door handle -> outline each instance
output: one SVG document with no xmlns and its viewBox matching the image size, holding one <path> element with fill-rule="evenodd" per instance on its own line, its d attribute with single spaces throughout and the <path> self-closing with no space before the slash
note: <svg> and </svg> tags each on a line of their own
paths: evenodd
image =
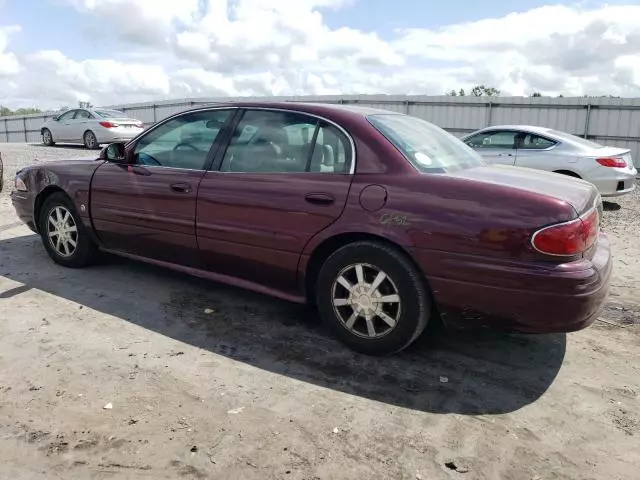
<svg viewBox="0 0 640 480">
<path fill-rule="evenodd" d="M 191 192 L 191 186 L 190 184 L 182 183 L 171 184 L 171 188 L 174 192 L 181 193 L 187 193 Z"/>
<path fill-rule="evenodd" d="M 510 157 L 514 155 L 510 153 L 509 153 L 499 153 L 498 156 L 508 156 Z"/>
<path fill-rule="evenodd" d="M 309 193 L 305 195 L 305 200 L 310 203 L 327 205 L 332 204 L 335 200 L 331 194 L 327 193 Z"/>
</svg>

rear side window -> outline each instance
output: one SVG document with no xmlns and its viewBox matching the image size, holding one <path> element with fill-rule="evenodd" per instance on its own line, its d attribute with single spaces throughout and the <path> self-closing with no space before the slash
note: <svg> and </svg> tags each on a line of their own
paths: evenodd
<svg viewBox="0 0 640 480">
<path fill-rule="evenodd" d="M 555 145 L 556 143 L 548 139 L 531 133 L 527 133 L 522 139 L 521 143 L 518 146 L 519 149 L 536 150 L 540 150 L 549 148 Z"/>
<path fill-rule="evenodd" d="M 370 123 L 392 143 L 420 171 L 424 173 L 444 173 L 479 166 L 485 164 L 481 156 L 463 142 L 444 130 L 430 123 L 412 116 L 397 114 L 375 114 L 367 117 Z"/>
<path fill-rule="evenodd" d="M 238 124 L 223 158 L 220 171 L 232 173 L 301 173 L 305 172 L 320 173 L 348 173 L 350 165 L 350 145 L 346 136 L 336 127 L 321 119 L 296 112 L 261 110 L 247 110 Z"/>
</svg>

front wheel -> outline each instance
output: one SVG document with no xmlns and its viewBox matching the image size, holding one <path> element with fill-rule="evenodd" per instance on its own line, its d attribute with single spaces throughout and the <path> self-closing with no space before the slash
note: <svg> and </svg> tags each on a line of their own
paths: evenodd
<svg viewBox="0 0 640 480">
<path fill-rule="evenodd" d="M 47 146 L 53 146 L 55 143 L 52 134 L 50 130 L 45 128 L 42 132 L 43 144 Z"/>
<path fill-rule="evenodd" d="M 364 241 L 347 245 L 334 252 L 325 262 L 318 276 L 316 292 L 318 307 L 323 320 L 333 333 L 345 343 L 357 351 L 372 355 L 388 355 L 404 349 L 422 333 L 428 323 L 430 310 L 430 299 L 420 272 L 406 256 L 394 248 L 381 243 Z"/>
<path fill-rule="evenodd" d="M 85 266 L 93 262 L 96 258 L 98 249 L 88 234 L 78 215 L 72 202 L 67 195 L 61 192 L 57 192 L 48 197 L 45 201 L 40 212 L 39 229 L 46 251 L 55 262 L 66 267 L 76 268 Z"/>
</svg>

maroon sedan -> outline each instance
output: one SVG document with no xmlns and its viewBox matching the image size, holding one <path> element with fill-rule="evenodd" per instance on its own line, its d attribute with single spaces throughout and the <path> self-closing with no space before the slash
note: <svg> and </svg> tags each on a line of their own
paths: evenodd
<svg viewBox="0 0 640 480">
<path fill-rule="evenodd" d="M 383 110 L 333 105 L 254 102 L 211 105 L 172 115 L 126 144 L 110 144 L 96 160 L 53 162 L 24 169 L 17 174 L 12 200 L 20 218 L 42 237 L 45 248 L 54 261 L 68 267 L 86 266 L 103 250 L 294 301 L 315 303 L 329 328 L 350 347 L 373 355 L 400 351 L 418 337 L 429 322 L 462 320 L 468 324 L 524 332 L 566 332 L 586 327 L 595 319 L 607 293 L 611 267 L 609 244 L 599 228 L 601 201 L 596 188 L 584 181 L 517 167 L 486 166 L 476 153 L 454 137 L 424 120 Z"/>
</svg>

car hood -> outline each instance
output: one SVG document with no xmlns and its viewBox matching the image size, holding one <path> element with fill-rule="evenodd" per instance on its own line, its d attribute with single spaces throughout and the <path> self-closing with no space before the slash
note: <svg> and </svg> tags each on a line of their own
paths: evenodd
<svg viewBox="0 0 640 480">
<path fill-rule="evenodd" d="M 568 203 L 580 214 L 593 207 L 599 196 L 597 189 L 590 183 L 583 180 L 555 173 L 521 167 L 498 165 L 492 165 L 462 170 L 448 174 L 455 177 L 525 190 L 557 199 Z"/>
</svg>

